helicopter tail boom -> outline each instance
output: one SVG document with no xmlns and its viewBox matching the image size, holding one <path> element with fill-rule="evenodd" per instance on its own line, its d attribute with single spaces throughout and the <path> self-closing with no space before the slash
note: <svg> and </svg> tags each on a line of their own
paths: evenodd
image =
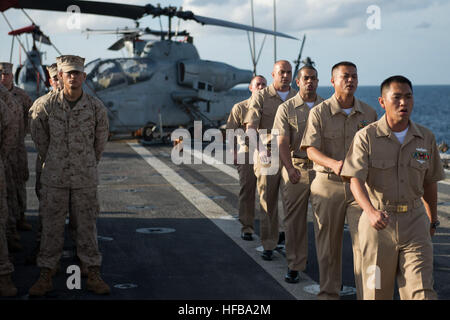
<svg viewBox="0 0 450 320">
<path fill-rule="evenodd" d="M 179 84 L 183 86 L 195 89 L 219 92 L 228 90 L 240 83 L 249 83 L 252 78 L 252 72 L 248 70 L 243 70 L 235 68 L 227 64 L 204 60 L 183 60 L 177 63 L 178 74 L 177 78 Z"/>
</svg>

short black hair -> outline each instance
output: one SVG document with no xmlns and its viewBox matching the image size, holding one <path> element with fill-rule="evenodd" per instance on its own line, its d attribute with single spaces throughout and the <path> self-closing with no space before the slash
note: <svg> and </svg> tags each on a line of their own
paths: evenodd
<svg viewBox="0 0 450 320">
<path fill-rule="evenodd" d="M 317 69 L 310 65 L 306 65 L 302 67 L 297 71 L 296 79 L 299 79 L 300 77 L 301 71 L 305 69 L 310 69 L 315 71 L 316 72 L 316 76 L 318 76 L 318 72 Z"/>
<path fill-rule="evenodd" d="M 411 88 L 411 92 L 413 92 L 412 84 L 410 80 L 403 76 L 399 75 L 395 75 L 388 78 L 383 81 L 380 87 L 380 92 L 381 96 L 386 89 L 390 88 L 391 83 L 405 83 Z"/>
<path fill-rule="evenodd" d="M 255 78 L 259 77 L 263 79 L 267 82 L 267 79 L 262 75 L 257 75 L 253 76 L 250 82 L 251 84 Z"/>
<path fill-rule="evenodd" d="M 354 63 L 347 61 L 342 61 L 338 63 L 337 63 L 332 67 L 331 74 L 333 77 L 333 73 L 335 69 L 341 66 L 346 66 L 355 67 L 353 68 L 357 69 L 357 67 Z"/>
</svg>

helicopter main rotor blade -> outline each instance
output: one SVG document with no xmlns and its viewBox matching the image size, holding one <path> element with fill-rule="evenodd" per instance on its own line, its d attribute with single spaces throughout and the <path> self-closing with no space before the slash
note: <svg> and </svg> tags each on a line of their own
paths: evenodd
<svg viewBox="0 0 450 320">
<path fill-rule="evenodd" d="M 167 8 L 156 7 L 150 4 L 143 6 L 132 5 L 117 3 L 113 3 L 92 1 L 70 0 L 61 0 L 57 1 L 45 0 L 38 1 L 34 0 L 0 0 L 0 11 L 4 11 L 11 7 L 16 8 L 37 9 L 67 12 L 69 7 L 75 5 L 79 7 L 81 13 L 86 13 L 127 18 L 137 20 L 147 15 L 152 15 L 155 17 L 163 15 L 171 17 L 175 16 L 184 20 L 193 20 L 204 25 L 212 25 L 267 34 L 298 40 L 299 39 L 286 34 L 265 29 L 253 27 L 246 25 L 213 18 L 196 15 L 191 11 L 176 11 L 176 7 L 165 7 Z"/>
<path fill-rule="evenodd" d="M 87 28 L 81 32 L 100 34 L 133 34 L 138 33 L 142 31 L 143 30 L 138 28 L 130 29 L 94 29 Z"/>
<path fill-rule="evenodd" d="M 50 38 L 42 33 L 41 34 L 35 33 L 33 33 L 33 38 L 34 40 L 42 43 L 47 45 L 51 45 L 51 43 Z"/>
<path fill-rule="evenodd" d="M 67 0 L 60 0 L 56 1 L 48 0 L 42 0 L 38 1 L 34 0 L 0 0 L 0 11 L 5 11 L 10 8 L 18 8 L 44 10 L 67 12 L 68 8 L 73 5 L 80 7 L 80 13 L 86 13 L 127 18 L 136 20 L 146 15 L 148 10 L 146 6 L 127 5 L 127 4 L 114 3 L 91 1 Z"/>
<path fill-rule="evenodd" d="M 235 23 L 223 20 L 195 15 L 194 14 L 192 19 L 202 24 L 205 24 L 237 29 L 260 33 L 268 34 L 291 39 L 298 40 L 298 39 L 289 35 L 282 33 L 256 27 L 252 27 L 247 25 Z"/>
<path fill-rule="evenodd" d="M 94 29 L 87 28 L 81 32 L 87 33 L 102 34 L 123 34 L 127 36 L 130 35 L 144 35 L 148 34 L 158 36 L 164 36 L 168 35 L 168 31 L 155 31 L 148 28 L 138 28 L 130 29 L 126 28 L 122 29 Z M 178 35 L 179 36 L 187 36 L 190 34 L 185 30 L 181 31 L 175 32 L 173 30 L 170 35 L 174 36 Z"/>
</svg>

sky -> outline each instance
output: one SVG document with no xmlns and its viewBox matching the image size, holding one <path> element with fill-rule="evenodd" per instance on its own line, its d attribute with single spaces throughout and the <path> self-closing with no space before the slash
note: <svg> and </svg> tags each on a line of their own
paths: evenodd
<svg viewBox="0 0 450 320">
<path fill-rule="evenodd" d="M 359 85 L 378 85 L 387 77 L 397 74 L 405 75 L 416 85 L 450 84 L 450 38 L 448 34 L 450 29 L 450 0 L 276 0 L 276 30 L 298 38 L 306 37 L 302 58 L 309 56 L 315 62 L 319 74 L 320 86 L 330 86 L 330 70 L 335 63 L 345 60 L 354 62 L 358 67 Z M 97 58 L 127 57 L 126 51 L 113 52 L 106 49 L 118 39 L 116 35 L 87 35 L 81 31 L 87 28 L 101 28 L 134 27 L 134 22 L 129 19 L 81 14 L 79 29 L 66 26 L 71 17 L 70 13 L 35 10 L 25 10 L 28 14 L 63 54 L 75 54 L 85 57 L 87 62 Z M 203 25 L 193 22 L 180 21 L 180 30 L 188 30 L 194 38 L 194 42 L 202 59 L 224 62 L 238 68 L 253 70 L 247 35 L 245 31 Z M 193 11 L 195 14 L 252 25 L 250 0 L 176 0 L 151 2 L 147 0 L 122 1 L 112 0 L 112 2 L 140 5 L 160 3 L 162 7 L 170 5 Z M 255 26 L 273 30 L 273 0 L 254 0 Z M 274 42 L 272 36 L 267 36 L 257 67 L 257 73 L 264 75 L 271 83 L 271 73 L 274 61 Z M 298 57 L 301 41 L 277 38 L 277 59 L 285 59 L 292 63 Z M 7 33 L 10 29 L 2 16 L 0 19 L 1 61 L 10 61 L 11 37 Z M 31 23 L 21 10 L 9 9 L 4 13 L 14 28 L 21 28 Z M 143 17 L 140 21 L 140 26 L 159 30 L 161 21 L 163 29 L 167 29 L 167 18 Z M 44 63 L 51 64 L 59 54 L 52 47 L 42 46 L 44 52 Z M 15 42 L 12 61 L 16 66 L 19 62 L 19 47 Z M 256 51 L 258 52 L 265 36 L 256 34 Z M 174 28 L 178 27 L 178 19 L 173 19 Z M 25 58 L 22 51 L 21 62 Z"/>
</svg>

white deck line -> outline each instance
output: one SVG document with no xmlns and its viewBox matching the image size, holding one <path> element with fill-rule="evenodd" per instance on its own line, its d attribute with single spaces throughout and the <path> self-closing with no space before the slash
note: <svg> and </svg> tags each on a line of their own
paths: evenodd
<svg viewBox="0 0 450 320">
<path fill-rule="evenodd" d="M 315 296 L 304 292 L 303 287 L 316 284 L 310 277 L 301 272 L 301 281 L 296 284 L 289 284 L 284 281 L 284 276 L 287 269 L 287 265 L 285 259 L 281 254 L 275 253 L 274 261 L 264 261 L 256 250 L 256 247 L 260 244 L 259 238 L 255 235 L 255 241 L 245 241 L 240 238 L 240 223 L 237 221 L 222 208 L 179 175 L 155 156 L 145 147 L 137 143 L 128 143 L 128 145 L 175 188 L 179 192 L 207 218 L 208 218 L 240 247 L 252 258 L 286 290 L 298 300 L 311 300 L 316 298 Z"/>
</svg>

